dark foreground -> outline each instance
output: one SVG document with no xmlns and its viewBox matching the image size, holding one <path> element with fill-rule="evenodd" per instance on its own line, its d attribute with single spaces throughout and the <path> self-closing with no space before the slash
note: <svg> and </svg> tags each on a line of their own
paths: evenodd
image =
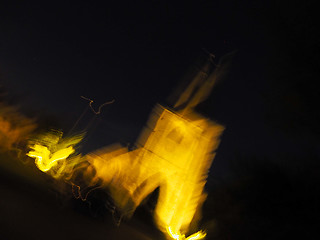
<svg viewBox="0 0 320 240">
<path fill-rule="evenodd" d="M 252 239 L 290 239 L 296 237 L 309 240 L 318 239 L 320 187 L 319 162 L 316 156 L 307 155 L 303 160 L 291 158 L 287 159 L 290 164 L 280 165 L 271 164 L 270 160 L 266 161 L 259 159 L 238 157 L 230 170 L 234 174 L 228 179 L 221 179 L 213 178 L 209 179 L 207 189 L 209 193 L 203 207 L 202 221 L 196 229 L 203 229 L 207 231 L 207 239 L 223 240 Z M 74 198 L 70 186 L 54 180 L 38 170 L 32 162 L 25 164 L 7 155 L 0 154 L 0 239 L 9 240 L 13 239 L 56 240 L 88 240 L 122 239 L 139 240 L 163 240 L 164 236 L 158 231 L 153 222 L 151 213 L 156 199 L 156 195 L 149 198 L 142 207 L 138 208 L 131 220 L 123 220 L 117 227 L 118 215 L 112 213 L 112 205 L 105 205 L 109 200 L 105 190 L 94 191 L 86 202 Z"/>
<path fill-rule="evenodd" d="M 56 191 L 53 182 L 43 174 L 30 165 L 24 165 L 9 158 L 4 159 L 2 154 L 0 168 L 0 239 L 7 240 L 15 239 L 52 240 L 61 240 L 65 239 L 72 240 L 106 240 L 121 239 L 142 240 L 161 239 L 163 238 L 153 225 L 152 221 L 150 222 L 133 217 L 131 220 L 123 221 L 117 226 L 112 214 L 105 209 L 95 209 L 100 203 L 86 203 L 68 196 L 68 193 L 62 194 Z"/>
</svg>

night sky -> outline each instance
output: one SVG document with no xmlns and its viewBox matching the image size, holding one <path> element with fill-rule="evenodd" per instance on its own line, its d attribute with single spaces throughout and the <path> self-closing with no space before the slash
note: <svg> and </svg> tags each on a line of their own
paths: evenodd
<svg viewBox="0 0 320 240">
<path fill-rule="evenodd" d="M 96 107 L 105 102 L 115 99 L 113 104 L 105 106 L 101 115 L 92 120 L 94 116 L 89 110 L 75 130 L 87 129 L 89 135 L 82 150 L 90 151 L 112 143 L 133 144 L 148 118 L 150 112 L 156 103 L 169 104 L 168 97 L 182 80 L 187 78 L 186 73 L 208 52 L 214 54 L 216 63 L 227 53 L 234 52 L 232 62 L 225 77 L 217 83 L 208 99 L 198 107 L 198 111 L 226 127 L 210 174 L 207 188 L 209 192 L 221 192 L 221 182 L 230 184 L 229 189 L 234 189 L 237 181 L 246 190 L 245 182 L 256 190 L 260 188 L 252 183 L 260 180 L 269 195 L 279 194 L 289 184 L 293 190 L 278 201 L 291 210 L 303 200 L 303 207 L 312 201 L 310 209 L 301 207 L 301 214 L 307 217 L 315 206 L 316 196 L 311 193 L 293 203 L 288 200 L 311 190 L 319 178 L 315 169 L 319 169 L 320 146 L 319 141 L 319 44 L 319 27 L 316 22 L 316 7 L 311 1 L 296 3 L 284 1 L 212 1 L 207 0 L 184 2 L 150 0 L 146 1 L 115 1 L 75 3 L 43 3 L 39 5 L 28 2 L 21 4 L 0 4 L 0 71 L 1 83 L 6 89 L 8 99 L 18 105 L 27 115 L 47 119 L 47 124 L 59 127 L 67 132 L 73 126 L 88 104 L 81 96 L 93 99 Z M 248 238 L 235 238 L 236 229 L 229 239 L 252 239 Z M 228 194 L 234 197 L 230 204 L 243 198 Z M 216 239 L 227 239 L 221 232 Z M 293 185 L 303 182 L 297 190 Z M 253 196 L 260 199 L 261 193 Z M 280 225 L 287 221 L 278 220 Z"/>
</svg>

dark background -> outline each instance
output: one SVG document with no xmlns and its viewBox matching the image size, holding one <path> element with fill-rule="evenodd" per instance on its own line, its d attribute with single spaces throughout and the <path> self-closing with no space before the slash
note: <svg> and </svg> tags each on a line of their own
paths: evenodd
<svg viewBox="0 0 320 240">
<path fill-rule="evenodd" d="M 208 239 L 281 239 L 298 235 L 311 239 L 319 226 L 317 222 L 319 181 L 319 94 L 319 27 L 316 20 L 316 7 L 313 1 L 194 1 L 193 2 L 155 1 L 106 1 L 102 3 L 87 3 L 0 4 L 0 71 L 2 84 L 6 89 L 7 101 L 20 107 L 20 111 L 31 117 L 36 117 L 44 127 L 56 127 L 68 132 L 89 104 L 81 96 L 93 99 L 95 108 L 107 101 L 115 99 L 113 104 L 104 107 L 102 113 L 96 117 L 89 110 L 73 131 L 87 130 L 88 134 L 83 144 L 83 153 L 117 142 L 127 145 L 133 144 L 143 127 L 155 103 L 169 104 L 167 98 L 181 81 L 187 78 L 186 73 L 206 53 L 203 49 L 214 54 L 216 63 L 227 53 L 235 51 L 232 63 L 225 78 L 218 82 L 209 98 L 199 106 L 198 111 L 226 127 L 210 173 L 206 188 L 209 195 L 204 207 L 203 227 L 208 229 Z M 25 180 L 3 170 L 2 191 L 1 206 L 12 219 L 2 218 L 3 229 L 19 229 L 18 233 L 41 238 L 33 233 L 32 226 L 22 227 L 24 221 L 15 219 L 9 210 L 13 210 L 19 205 L 27 205 L 20 211 L 35 222 L 52 214 L 75 230 L 78 223 L 90 222 L 87 231 L 79 227 L 93 239 L 101 239 L 95 235 L 97 226 L 110 217 L 110 213 L 101 213 L 103 220 L 91 214 L 88 206 L 69 199 L 69 204 L 59 213 L 44 213 L 29 206 L 24 199 L 34 200 L 46 211 L 56 204 L 46 189 L 30 183 L 24 192 L 18 189 Z M 75 238 L 67 228 L 55 230 L 65 234 L 61 239 L 85 239 L 84 232 Z M 148 215 L 141 210 L 135 217 L 148 226 Z M 65 220 L 64 211 L 69 212 L 75 220 Z M 103 205 L 96 196 L 92 208 Z M 111 227 L 103 234 L 112 234 L 116 227 Z M 135 226 L 132 231 L 142 232 L 143 227 Z M 37 199 L 44 191 L 49 198 Z M 38 181 L 45 177 L 40 174 Z"/>
</svg>

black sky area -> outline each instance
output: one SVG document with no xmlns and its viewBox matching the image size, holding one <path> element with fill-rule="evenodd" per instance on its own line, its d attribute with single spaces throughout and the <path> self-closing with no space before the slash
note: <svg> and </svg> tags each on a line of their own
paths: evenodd
<svg viewBox="0 0 320 240">
<path fill-rule="evenodd" d="M 65 2 L 45 2 L 38 4 L 27 2 L 16 4 L 9 2 L 0 4 L 0 71 L 1 83 L 6 89 L 7 96 L 27 114 L 36 117 L 46 115 L 50 124 L 55 124 L 68 132 L 89 104 L 81 96 L 93 99 L 95 108 L 107 101 L 115 99 L 114 103 L 103 108 L 102 114 L 91 122 L 94 116 L 89 110 L 75 130 L 88 129 L 88 137 L 84 143 L 84 151 L 91 151 L 112 143 L 133 144 L 147 120 L 150 112 L 156 103 L 168 104 L 167 99 L 179 83 L 186 78 L 186 73 L 208 52 L 214 54 L 216 63 L 227 53 L 234 52 L 226 77 L 217 82 L 209 98 L 198 106 L 199 112 L 226 127 L 209 176 L 208 189 L 216 189 L 217 179 L 243 179 L 244 175 L 254 176 L 261 174 L 271 180 L 270 194 L 279 194 L 286 185 L 275 181 L 285 175 L 289 179 L 299 176 L 300 180 L 313 184 L 319 180 L 315 171 L 319 166 L 320 145 L 319 140 L 319 51 L 319 26 L 316 20 L 316 1 L 208 1 L 179 1 L 143 1 Z M 273 179 L 274 169 L 282 169 L 278 175 Z M 267 165 L 273 165 L 271 173 L 263 168 Z M 294 185 L 295 180 L 285 180 Z"/>
<path fill-rule="evenodd" d="M 168 1 L 150 1 L 126 2 L 108 1 L 102 4 L 95 3 L 33 4 L 9 4 L 1 8 L 1 38 L 0 42 L 1 54 L 0 58 L 2 79 L 10 94 L 18 96 L 16 101 L 26 109 L 40 110 L 52 114 L 63 128 L 71 128 L 83 111 L 88 103 L 79 96 L 93 99 L 96 109 L 102 103 L 115 99 L 115 103 L 105 107 L 100 119 L 109 133 L 109 141 L 134 142 L 154 105 L 158 102 L 166 104 L 167 98 L 200 56 L 204 56 L 203 49 L 216 55 L 217 63 L 223 55 L 233 51 L 237 51 L 227 77 L 215 87 L 211 96 L 202 109 L 204 114 L 226 126 L 225 138 L 230 134 L 229 142 L 223 140 L 229 147 L 234 141 L 233 150 L 256 154 L 271 155 L 282 150 L 291 151 L 297 147 L 282 142 L 287 132 L 281 132 L 297 118 L 304 118 L 298 111 L 307 112 L 318 93 L 312 85 L 318 70 L 316 27 L 312 14 L 312 3 L 292 4 L 257 1 L 200 1 L 181 4 Z M 100 142 L 107 141 L 108 137 L 92 137 Z M 301 131 L 289 126 L 288 132 Z M 301 135 L 294 136 L 301 146 Z M 315 131 L 307 128 L 303 134 Z M 286 119 L 282 115 L 293 114 Z"/>
</svg>

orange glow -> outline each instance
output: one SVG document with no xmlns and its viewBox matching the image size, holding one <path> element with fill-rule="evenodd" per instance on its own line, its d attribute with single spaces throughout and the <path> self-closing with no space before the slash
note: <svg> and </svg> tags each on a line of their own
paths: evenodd
<svg viewBox="0 0 320 240">
<path fill-rule="evenodd" d="M 5 151 L 15 149 L 19 143 L 25 141 L 32 132 L 36 127 L 35 123 L 30 119 L 24 116 L 18 112 L 16 108 L 12 107 L 0 102 L 0 151 Z"/>
</svg>

